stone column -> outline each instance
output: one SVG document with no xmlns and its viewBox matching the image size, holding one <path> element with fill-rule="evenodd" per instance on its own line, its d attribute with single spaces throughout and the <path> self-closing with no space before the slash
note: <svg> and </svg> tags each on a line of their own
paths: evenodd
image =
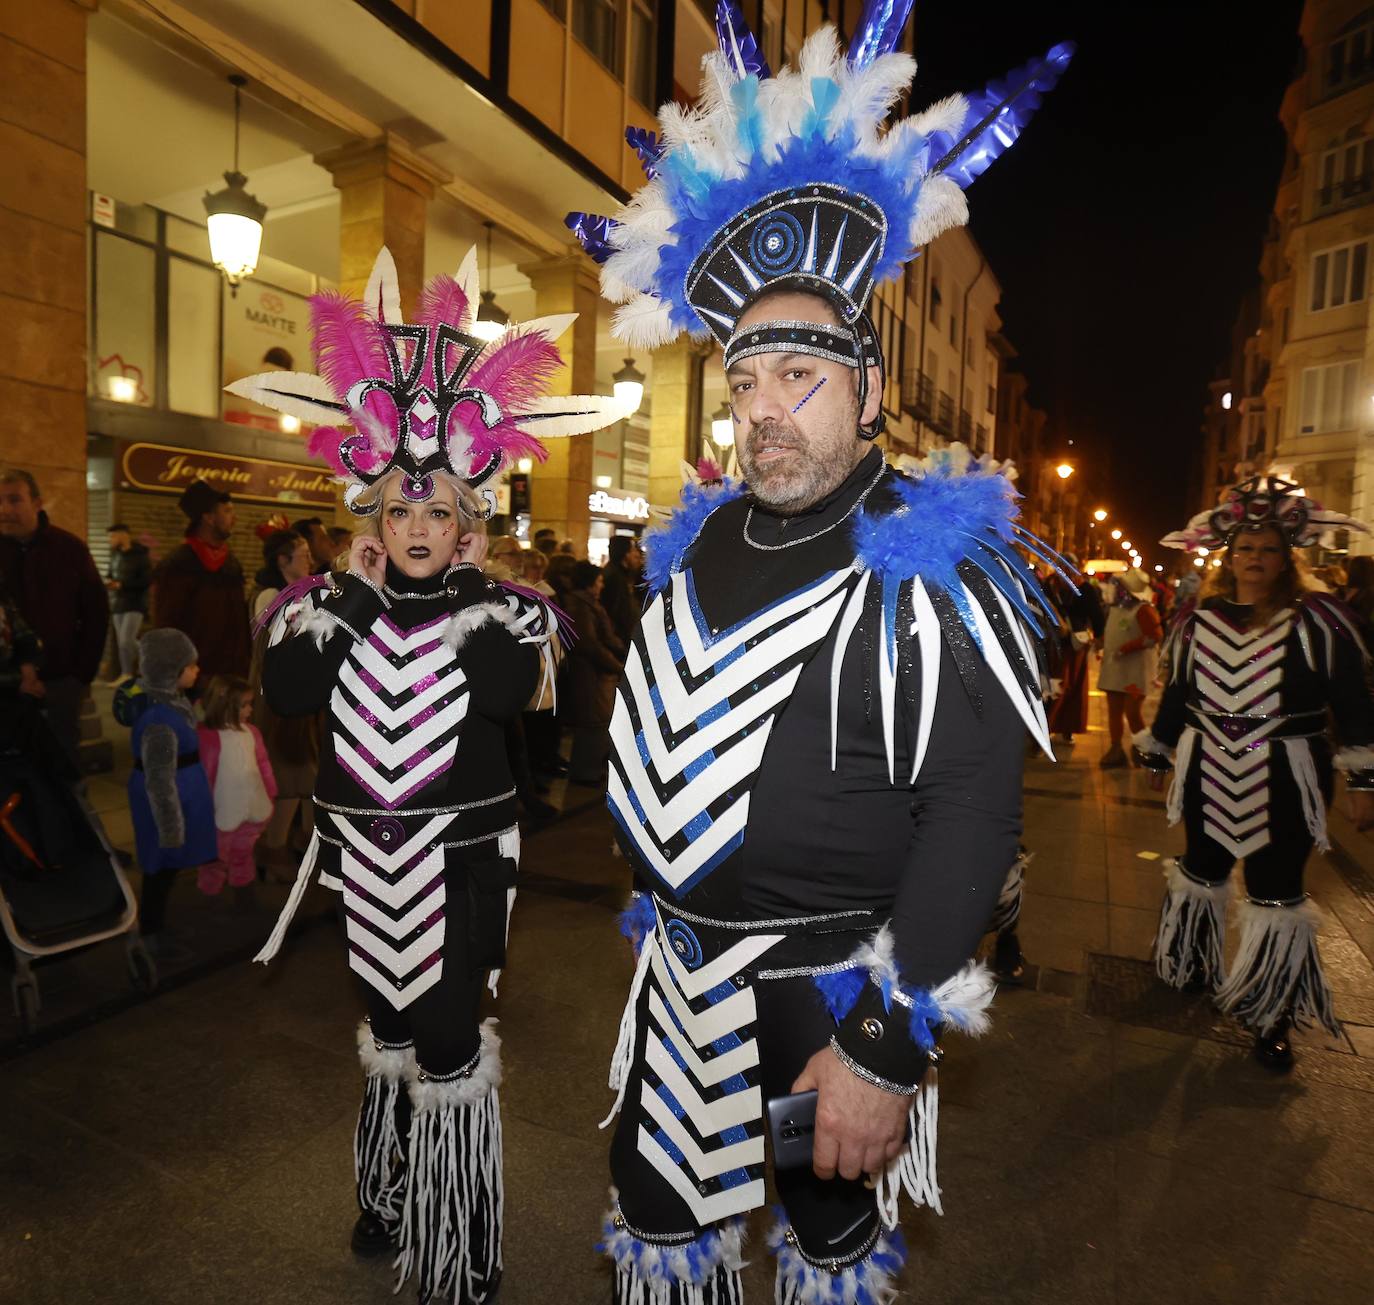
<svg viewBox="0 0 1374 1305">
<path fill-rule="evenodd" d="M 0 261 L 0 318 L 5 324 L 5 347 L 0 352 L 0 411 L 5 412 L 2 463 L 30 470 L 37 478 L 51 520 L 86 538 L 86 436 L 87 344 L 85 228 L 88 208 L 86 178 L 86 19 L 96 0 L 30 0 L 0 5 Z"/>
<path fill-rule="evenodd" d="M 396 261 L 403 313 L 408 317 L 416 310 L 424 276 L 424 251 L 428 204 L 435 190 L 452 179 L 390 132 L 378 139 L 351 143 L 317 156 L 315 161 L 330 171 L 340 192 L 340 289 L 350 295 L 362 296 L 379 249 L 385 244 Z"/>
<path fill-rule="evenodd" d="M 598 277 L 594 265 L 579 252 L 519 267 L 530 280 L 536 294 L 536 315 L 541 317 L 561 313 L 578 313 L 576 323 L 557 342 L 565 364 L 551 386 L 552 393 L 583 394 L 596 392 L 596 342 L 599 295 Z M 571 538 L 578 556 L 586 556 L 590 519 L 588 497 L 592 488 L 593 434 L 548 440 L 549 459 L 536 467 L 531 478 L 531 513 L 533 528 L 551 527 L 561 538 Z"/>
<path fill-rule="evenodd" d="M 654 351 L 652 361 L 652 400 L 650 416 L 650 454 L 649 499 L 655 505 L 673 507 L 678 502 L 682 487 L 681 463 L 694 451 L 696 434 L 701 425 L 702 358 L 711 352 L 711 347 L 698 345 L 684 337 L 678 341 Z"/>
</svg>

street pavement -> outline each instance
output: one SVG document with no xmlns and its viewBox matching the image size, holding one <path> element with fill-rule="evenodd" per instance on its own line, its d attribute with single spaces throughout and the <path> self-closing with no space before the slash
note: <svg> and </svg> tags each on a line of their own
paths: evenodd
<svg viewBox="0 0 1374 1305">
<path fill-rule="evenodd" d="M 1020 937 L 1030 963 L 1025 986 L 998 993 L 992 1032 L 977 1042 L 950 1037 L 941 1073 L 940 1170 L 945 1216 L 906 1211 L 902 1222 L 912 1254 L 901 1299 L 916 1302 L 1349 1305 L 1369 1300 L 1374 1245 L 1374 845 L 1335 815 L 1333 853 L 1313 863 L 1308 885 L 1328 915 L 1322 943 L 1343 1037 L 1301 1036 L 1295 1072 L 1276 1078 L 1249 1059 L 1247 1040 L 1202 1001 L 1162 989 L 1148 965 L 1165 856 L 1179 846 L 1141 772 L 1098 770 L 1105 739 L 1097 727 L 1051 762 L 1032 759 L 1026 770 L 1026 842 L 1033 852 Z M 379 1305 L 393 1299 L 389 1266 L 351 1257 L 351 1138 L 361 1082 L 353 1042 L 358 1012 L 327 899 L 312 895 L 286 949 L 270 969 L 249 965 L 283 891 L 266 886 L 240 902 L 202 900 L 191 882 L 179 884 L 170 910 L 193 955 L 150 1000 L 131 994 L 115 943 L 43 967 L 46 1006 L 38 1038 L 23 1041 L 13 1020 L 0 1026 L 0 1297 L 32 1305 L 106 1302 Z M 593 1250 L 606 1194 L 606 1070 L 632 965 L 614 918 L 628 891 L 626 863 L 611 854 L 608 820 L 583 790 L 583 808 L 526 841 L 508 967 L 492 1010 L 501 1018 L 507 1226 L 502 1305 L 608 1302 L 609 1276 Z M 752 1220 L 748 1300 L 773 1299 L 762 1212 Z M 126 838 L 117 779 L 91 785 L 116 842 Z"/>
</svg>

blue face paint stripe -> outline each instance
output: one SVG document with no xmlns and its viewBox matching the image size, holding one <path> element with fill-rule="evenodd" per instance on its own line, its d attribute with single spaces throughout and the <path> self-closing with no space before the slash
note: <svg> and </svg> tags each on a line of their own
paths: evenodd
<svg viewBox="0 0 1374 1305">
<path fill-rule="evenodd" d="M 808 402 L 825 383 L 827 378 L 823 376 L 803 397 L 791 411 L 794 415 Z"/>
</svg>

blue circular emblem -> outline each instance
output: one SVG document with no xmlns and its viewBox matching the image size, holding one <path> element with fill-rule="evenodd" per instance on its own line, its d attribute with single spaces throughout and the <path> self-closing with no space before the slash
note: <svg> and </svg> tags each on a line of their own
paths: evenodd
<svg viewBox="0 0 1374 1305">
<path fill-rule="evenodd" d="M 670 919 L 665 927 L 665 933 L 672 951 L 684 967 L 689 970 L 697 968 L 702 962 L 703 956 L 701 947 L 698 940 L 690 928 L 679 919 Z"/>
<path fill-rule="evenodd" d="M 772 277 L 784 275 L 793 271 L 799 266 L 803 258 L 805 238 L 801 224 L 791 213 L 775 210 L 755 226 L 750 237 L 750 253 L 753 266 L 766 275 Z"/>
</svg>

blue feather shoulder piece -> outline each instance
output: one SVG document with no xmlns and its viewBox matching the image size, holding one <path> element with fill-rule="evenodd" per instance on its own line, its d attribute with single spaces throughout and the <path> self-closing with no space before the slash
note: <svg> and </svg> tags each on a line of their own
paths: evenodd
<svg viewBox="0 0 1374 1305">
<path fill-rule="evenodd" d="M 680 569 L 683 558 L 696 539 L 709 515 L 723 504 L 741 496 L 744 491 L 743 483 L 726 479 L 723 483 L 709 485 L 687 484 L 682 491 L 680 507 L 670 514 L 666 522 L 647 531 L 643 541 L 645 553 L 644 578 L 649 595 L 656 595 L 667 585 L 673 573 Z"/>
</svg>

